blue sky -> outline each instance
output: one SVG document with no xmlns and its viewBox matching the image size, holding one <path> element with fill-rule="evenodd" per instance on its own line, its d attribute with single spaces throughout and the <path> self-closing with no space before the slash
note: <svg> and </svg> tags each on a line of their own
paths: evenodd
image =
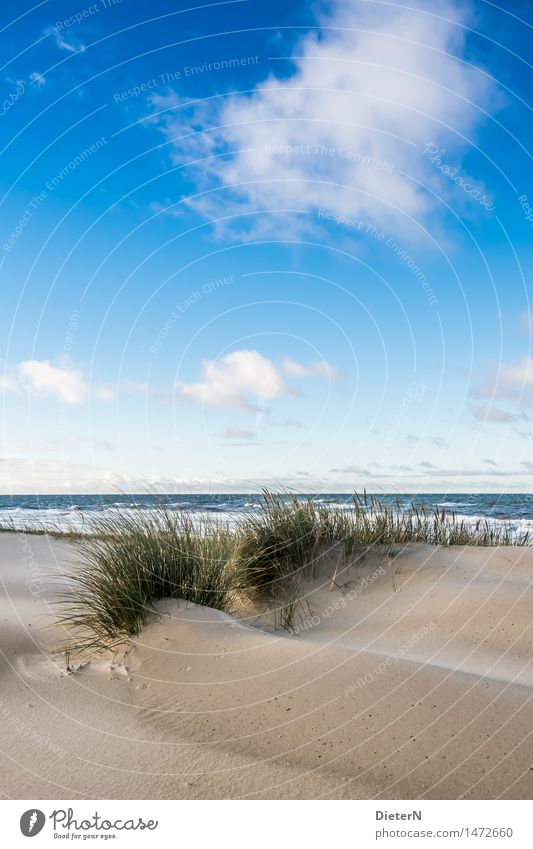
<svg viewBox="0 0 533 849">
<path fill-rule="evenodd" d="M 530 491 L 533 481 L 531 448 L 533 406 L 532 309 L 529 299 L 533 213 L 529 118 L 531 6 L 526 2 L 373 2 L 225 2 L 192 8 L 185 3 L 50 2 L 2 9 L 3 68 L 0 273 L 2 284 L 0 386 L 3 413 L 0 488 L 3 492 L 85 492 L 123 490 L 242 491 L 281 484 L 303 491 Z"/>
</svg>

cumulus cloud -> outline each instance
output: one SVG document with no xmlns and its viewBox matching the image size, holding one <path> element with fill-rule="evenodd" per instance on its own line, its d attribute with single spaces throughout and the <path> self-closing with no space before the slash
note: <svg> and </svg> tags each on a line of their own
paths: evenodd
<svg viewBox="0 0 533 849">
<path fill-rule="evenodd" d="M 331 381 L 339 383 L 342 379 L 342 375 L 338 370 L 327 362 L 322 360 L 313 363 L 308 366 L 305 366 L 291 359 L 285 359 L 283 362 L 283 372 L 288 375 L 299 378 L 304 378 L 320 376 L 325 377 Z"/>
<path fill-rule="evenodd" d="M 270 75 L 249 94 L 235 94 L 203 101 L 188 101 L 174 91 L 152 95 L 148 123 L 158 127 L 169 143 L 174 162 L 192 161 L 188 171 L 200 192 L 184 202 L 211 220 L 243 213 L 244 217 L 228 225 L 241 239 L 256 232 L 299 233 L 315 229 L 321 217 L 308 214 L 324 208 L 396 229 L 409 227 L 408 218 L 422 219 L 432 208 L 429 194 L 417 182 L 430 184 L 442 193 L 452 191 L 423 152 L 428 144 L 437 143 L 460 160 L 462 136 L 468 136 L 482 116 L 482 109 L 490 93 L 486 75 L 460 60 L 466 53 L 464 40 L 469 4 L 440 0 L 428 11 L 421 2 L 418 9 L 399 4 L 386 6 L 339 0 L 329 3 L 317 21 L 322 28 L 306 34 L 294 47 L 290 75 Z M 280 211 L 301 212 L 289 218 Z"/>
<path fill-rule="evenodd" d="M 199 383 L 181 383 L 177 385 L 182 395 L 204 404 L 218 406 L 235 406 L 255 411 L 265 402 L 273 400 L 276 396 L 289 394 L 289 390 L 279 372 L 270 359 L 253 350 L 240 350 L 229 354 L 216 361 L 203 361 L 204 380 Z"/>
<path fill-rule="evenodd" d="M 68 405 L 79 405 L 85 402 L 91 393 L 102 400 L 111 401 L 116 398 L 116 391 L 114 387 L 108 384 L 96 384 L 90 387 L 81 370 L 65 359 L 57 365 L 52 364 L 49 360 L 41 360 L 33 359 L 24 361 L 8 370 L 8 376 L 0 377 L 0 392 L 14 392 L 25 389 L 36 395 L 55 398 Z"/>
<path fill-rule="evenodd" d="M 18 372 L 30 389 L 39 394 L 55 396 L 67 405 L 74 405 L 83 403 L 87 397 L 88 387 L 81 371 L 75 368 L 65 366 L 61 367 L 54 366 L 47 360 L 42 361 L 36 360 L 28 360 L 21 363 L 18 367 Z"/>
<path fill-rule="evenodd" d="M 266 403 L 279 396 L 295 394 L 284 380 L 283 374 L 299 377 L 327 376 L 334 381 L 340 379 L 340 373 L 332 366 L 324 362 L 305 366 L 295 361 L 285 359 L 280 369 L 271 360 L 254 350 L 240 350 L 231 353 L 215 361 L 207 360 L 203 362 L 203 381 L 198 383 L 178 383 L 177 387 L 180 394 L 203 404 L 217 406 L 234 406 L 255 411 L 264 411 Z M 282 423 L 269 422 L 274 426 L 288 427 L 299 426 L 298 422 L 287 420 Z"/>
</svg>

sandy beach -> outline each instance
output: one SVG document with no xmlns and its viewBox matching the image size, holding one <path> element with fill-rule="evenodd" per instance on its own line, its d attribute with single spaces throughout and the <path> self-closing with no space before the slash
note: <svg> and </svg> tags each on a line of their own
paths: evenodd
<svg viewBox="0 0 533 849">
<path fill-rule="evenodd" d="M 1 534 L 0 541 L 1 608 L 0 613 L 0 735 L 1 739 L 0 788 L 3 798 L 229 798 L 530 799 L 533 795 L 533 623 L 531 618 L 533 554 L 530 548 L 439 548 L 418 544 L 398 551 L 392 569 L 386 559 L 371 557 L 356 569 L 348 565 L 332 579 L 334 563 L 326 564 L 321 577 L 305 585 L 308 610 L 295 635 L 273 629 L 267 617 L 237 617 L 183 602 L 161 600 L 143 631 L 114 658 L 70 659 L 75 671 L 65 673 L 65 655 L 52 653 L 68 636 L 55 622 L 57 593 L 65 587 L 58 575 L 76 559 L 76 545 L 44 536 Z"/>
</svg>

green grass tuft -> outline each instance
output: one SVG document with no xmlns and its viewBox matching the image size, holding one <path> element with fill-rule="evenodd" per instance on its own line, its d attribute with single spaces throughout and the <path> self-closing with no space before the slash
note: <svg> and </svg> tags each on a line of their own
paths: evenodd
<svg viewBox="0 0 533 849">
<path fill-rule="evenodd" d="M 78 647 L 99 647 L 119 643 L 128 637 L 138 633 L 157 600 L 163 598 L 176 598 L 224 610 L 229 609 L 234 595 L 235 570 L 231 563 L 235 540 L 228 529 L 208 522 L 194 522 L 188 514 L 171 514 L 163 505 L 152 511 L 134 516 L 119 512 L 111 518 L 99 519 L 91 523 L 90 533 L 77 544 L 80 560 L 69 574 L 71 590 L 62 600 L 61 623 L 84 636 L 77 643 Z"/>
<path fill-rule="evenodd" d="M 81 560 L 70 572 L 71 591 L 62 600 L 61 622 L 75 635 L 75 648 L 112 646 L 138 633 L 157 600 L 170 597 L 228 611 L 243 595 L 274 610 L 277 625 L 292 630 L 302 610 L 302 588 L 305 581 L 318 576 L 322 555 L 329 550 L 342 550 L 353 562 L 374 551 L 386 558 L 392 545 L 418 543 L 465 546 L 530 545 L 529 534 L 517 538 L 508 527 L 491 525 L 488 521 L 480 521 L 473 527 L 453 514 L 417 508 L 403 513 L 398 503 L 393 509 L 372 498 L 354 496 L 352 506 L 334 509 L 285 493 L 264 492 L 260 505 L 231 528 L 182 512 L 171 512 L 162 504 L 149 512 L 116 512 L 112 518 L 94 520 L 77 544 Z"/>
</svg>

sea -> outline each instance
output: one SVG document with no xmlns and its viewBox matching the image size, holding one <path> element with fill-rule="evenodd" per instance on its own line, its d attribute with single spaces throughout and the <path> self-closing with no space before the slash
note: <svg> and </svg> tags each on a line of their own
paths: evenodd
<svg viewBox="0 0 533 849">
<path fill-rule="evenodd" d="M 216 521 L 231 525 L 244 515 L 257 509 L 263 497 L 259 494 L 210 494 L 145 494 L 123 495 L 112 494 L 28 495 L 0 495 L 0 528 L 22 530 L 29 528 L 84 532 L 89 530 L 92 520 L 153 509 L 163 502 L 169 511 L 188 511 L 195 516 L 207 516 Z M 439 493 L 395 494 L 374 496 L 387 506 L 397 506 L 403 513 L 423 506 L 430 510 L 438 509 L 460 517 L 473 524 L 480 520 L 486 520 L 497 526 L 505 525 L 514 533 L 533 532 L 533 494 L 445 494 Z M 330 508 L 353 509 L 353 496 L 348 494 L 317 494 L 296 495 L 303 500 L 309 499 Z"/>
</svg>

